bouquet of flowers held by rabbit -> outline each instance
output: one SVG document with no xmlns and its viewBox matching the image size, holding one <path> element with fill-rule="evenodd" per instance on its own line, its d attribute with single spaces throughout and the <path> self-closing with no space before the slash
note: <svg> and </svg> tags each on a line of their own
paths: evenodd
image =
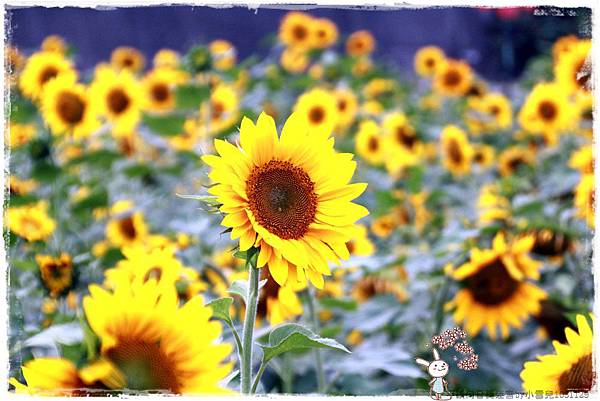
<svg viewBox="0 0 600 401">
<path fill-rule="evenodd" d="M 430 391 L 430 398 L 437 400 L 448 400 L 452 398 L 448 390 L 448 382 L 443 378 L 449 373 L 449 365 L 445 361 L 441 360 L 439 353 L 436 348 L 432 348 L 434 360 L 431 362 L 421 358 L 416 358 L 416 362 L 421 365 L 427 367 L 428 373 L 432 376 L 432 380 L 429 381 Z M 445 398 L 442 397 L 445 391 L 449 395 Z"/>
</svg>

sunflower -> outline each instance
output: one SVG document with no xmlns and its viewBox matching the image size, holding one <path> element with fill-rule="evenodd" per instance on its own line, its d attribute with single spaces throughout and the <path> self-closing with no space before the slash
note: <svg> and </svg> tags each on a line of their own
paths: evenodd
<svg viewBox="0 0 600 401">
<path fill-rule="evenodd" d="M 552 50 L 553 58 L 555 62 L 560 59 L 561 56 L 565 54 L 570 53 L 575 46 L 579 43 L 580 39 L 575 35 L 568 35 L 558 38 L 553 45 Z"/>
<path fill-rule="evenodd" d="M 592 346 L 593 340 L 592 330 L 585 316 L 579 314 L 576 318 L 578 328 L 577 332 L 568 326 L 565 330 L 566 343 L 561 343 L 557 341 L 552 341 L 556 353 L 547 355 L 538 356 L 536 361 L 526 361 L 520 375 L 523 382 L 523 389 L 528 392 L 535 393 L 540 392 L 556 394 L 566 394 L 570 392 L 590 392 L 596 380 L 593 364 Z"/>
<path fill-rule="evenodd" d="M 106 116 L 109 121 L 113 123 L 114 129 L 118 132 L 129 132 L 134 130 L 139 122 L 141 117 L 141 110 L 144 105 L 143 88 L 134 76 L 127 70 L 123 70 L 117 73 L 113 70 L 106 68 L 101 68 L 95 73 L 95 78 L 90 87 L 90 94 L 95 110 L 101 115 Z"/>
<path fill-rule="evenodd" d="M 73 266 L 71 258 L 67 253 L 61 253 L 59 257 L 53 257 L 49 255 L 44 255 L 40 254 L 36 255 L 35 259 L 38 265 L 42 282 L 52 298 L 60 295 L 70 288 L 73 282 Z"/>
<path fill-rule="evenodd" d="M 473 149 L 464 131 L 455 125 L 448 125 L 443 130 L 441 134 L 441 146 L 443 158 L 443 164 L 453 175 L 457 176 L 465 174 L 470 172 L 473 153 Z"/>
<path fill-rule="evenodd" d="M 537 229 L 529 230 L 529 234 L 535 238 L 535 242 L 532 251 L 535 254 L 550 257 L 560 256 L 566 252 L 571 248 L 573 243 L 571 239 L 567 234 L 548 228 Z"/>
<path fill-rule="evenodd" d="M 66 76 L 74 83 L 77 79 L 77 73 L 70 60 L 66 59 L 63 55 L 55 52 L 38 52 L 33 54 L 28 58 L 19 80 L 19 85 L 22 92 L 25 96 L 33 100 L 37 100 L 41 97 L 44 88 L 47 83 L 58 76 Z"/>
<path fill-rule="evenodd" d="M 133 205 L 132 201 L 123 200 L 115 203 L 110 210 L 113 217 L 106 226 L 106 236 L 110 243 L 117 247 L 121 247 L 129 245 L 133 245 L 141 243 L 148 234 L 148 230 L 143 214 L 139 211 L 132 211 Z"/>
<path fill-rule="evenodd" d="M 575 190 L 575 194 L 574 203 L 577 210 L 577 215 L 581 218 L 586 219 L 588 225 L 593 228 L 595 227 L 595 181 L 594 174 L 584 174 L 581 179 Z"/>
<path fill-rule="evenodd" d="M 255 246 L 260 249 L 257 267 L 268 265 L 270 274 L 278 284 L 283 285 L 288 281 L 288 276 L 296 276 L 298 281 L 305 282 L 307 277 L 318 289 L 323 287 L 323 275 L 330 275 L 328 261 L 339 262 L 339 258 L 345 259 L 349 256 L 345 243 L 352 238 L 356 230 L 354 223 L 368 214 L 367 208 L 350 202 L 365 190 L 367 184 L 348 184 L 356 167 L 351 154 L 336 153 L 333 147 L 334 142 L 325 135 L 316 135 L 301 114 L 294 113 L 287 119 L 279 138 L 273 118 L 261 112 L 256 126 L 247 118 L 242 119 L 239 148 L 222 140 L 215 140 L 215 147 L 220 156 L 210 155 L 202 158 L 212 169 L 209 176 L 216 184 L 208 190 L 222 205 L 219 209 L 226 214 L 221 224 L 232 228 L 231 237 L 238 240 L 241 252 Z"/>
<path fill-rule="evenodd" d="M 469 106 L 477 115 L 478 119 L 482 121 L 486 131 L 502 129 L 508 129 L 512 126 L 513 120 L 513 115 L 511 102 L 507 97 L 500 93 L 488 93 L 478 97 L 470 97 L 468 101 Z"/>
<path fill-rule="evenodd" d="M 228 391 L 219 385 L 220 381 L 231 372 L 232 364 L 223 362 L 231 352 L 231 344 L 217 342 L 223 330 L 219 322 L 209 321 L 212 311 L 210 307 L 204 306 L 202 296 L 196 296 L 179 308 L 175 287 L 161 289 L 154 278 L 142 284 L 123 285 L 118 284 L 112 293 L 96 285 L 90 285 L 90 295 L 83 298 L 83 307 L 89 325 L 100 341 L 102 357 L 111 365 L 114 371 L 120 372 L 128 389 L 140 391 L 149 390 L 163 390 L 177 394 L 222 393 Z"/>
<path fill-rule="evenodd" d="M 156 68 L 146 74 L 142 82 L 146 96 L 148 100 L 145 106 L 147 110 L 154 111 L 167 111 L 172 109 L 175 105 L 175 97 L 173 87 L 184 82 L 185 82 L 185 75 L 173 68 Z"/>
<path fill-rule="evenodd" d="M 273 326 L 292 320 L 303 313 L 303 308 L 299 298 L 297 292 L 304 288 L 302 286 L 295 288 L 288 282 L 285 286 L 280 286 L 269 273 L 269 269 L 262 269 L 260 280 L 267 280 L 261 290 L 257 306 L 257 319 L 260 321 L 266 319 Z"/>
<path fill-rule="evenodd" d="M 320 49 L 324 49 L 330 47 L 335 44 L 338 38 L 338 32 L 336 24 L 330 20 L 326 18 L 318 18 L 313 20 L 313 24 L 312 29 L 314 37 L 313 42 L 315 47 Z"/>
<path fill-rule="evenodd" d="M 369 239 L 368 234 L 368 229 L 363 225 L 358 224 L 357 227 L 357 232 L 354 238 L 347 242 L 346 246 L 350 255 L 353 256 L 365 257 L 370 256 L 375 252 L 375 246 L 373 242 Z"/>
<path fill-rule="evenodd" d="M 228 84 L 218 84 L 211 93 L 209 105 L 205 101 L 200 106 L 201 125 L 205 125 L 207 119 L 209 120 L 208 127 L 209 133 L 215 134 L 229 128 L 239 121 L 239 103 L 238 94 L 234 87 Z"/>
<path fill-rule="evenodd" d="M 517 173 L 522 166 L 529 165 L 533 165 L 535 162 L 535 156 L 529 149 L 519 146 L 512 146 L 503 151 L 498 158 L 498 170 L 502 176 L 508 176 Z"/>
<path fill-rule="evenodd" d="M 211 54 L 211 58 L 214 67 L 218 70 L 229 70 L 235 65 L 236 61 L 236 50 L 234 46 L 229 42 L 221 39 L 212 41 L 209 45 L 209 50 Z"/>
<path fill-rule="evenodd" d="M 54 231 L 56 227 L 56 222 L 47 214 L 48 204 L 46 201 L 38 201 L 37 203 L 14 207 L 7 208 L 6 220 L 9 230 L 15 234 L 22 237 L 31 242 L 33 241 L 46 240 Z"/>
<path fill-rule="evenodd" d="M 169 144 L 173 149 L 180 150 L 193 150 L 200 139 L 205 135 L 205 131 L 199 125 L 197 121 L 189 117 L 184 123 L 183 128 L 183 132 L 178 135 L 172 136 L 167 138 Z"/>
<path fill-rule="evenodd" d="M 383 238 L 387 238 L 398 226 L 398 220 L 396 215 L 392 214 L 387 214 L 376 218 L 371 225 L 371 231 L 378 237 Z"/>
<path fill-rule="evenodd" d="M 583 146 L 578 150 L 571 155 L 569 162 L 569 167 L 573 169 L 579 170 L 581 174 L 590 174 L 594 172 L 594 167 L 593 148 L 591 144 Z"/>
<path fill-rule="evenodd" d="M 396 83 L 394 80 L 391 79 L 377 78 L 372 79 L 364 86 L 363 91 L 366 99 L 374 99 L 383 95 L 390 94 L 393 90 Z"/>
<path fill-rule="evenodd" d="M 479 222 L 483 225 L 499 220 L 506 220 L 511 216 L 509 200 L 500 193 L 499 185 L 496 183 L 491 184 L 484 184 L 482 187 L 478 198 L 477 207 L 479 214 Z"/>
<path fill-rule="evenodd" d="M 362 120 L 355 138 L 356 148 L 356 152 L 359 156 L 370 164 L 374 165 L 378 165 L 384 162 L 384 158 L 386 151 L 384 145 L 384 137 L 381 133 L 380 128 L 376 122 L 372 120 Z"/>
<path fill-rule="evenodd" d="M 400 302 L 405 302 L 408 298 L 406 291 L 398 281 L 382 276 L 384 275 L 369 275 L 359 279 L 354 285 L 352 292 L 353 297 L 360 302 L 364 302 L 376 296 L 381 295 L 391 294 Z"/>
<path fill-rule="evenodd" d="M 282 20 L 279 29 L 279 39 L 285 46 L 292 47 L 299 49 L 308 50 L 312 48 L 314 44 L 315 35 L 313 33 L 313 17 L 306 13 L 295 11 L 287 13 Z"/>
<path fill-rule="evenodd" d="M 370 54 L 374 51 L 375 47 L 375 40 L 373 36 L 369 31 L 365 30 L 361 30 L 353 33 L 349 36 L 346 42 L 346 50 L 347 54 L 354 57 L 365 56 Z"/>
<path fill-rule="evenodd" d="M 38 183 L 32 179 L 21 179 L 15 175 L 11 174 L 8 181 L 7 180 L 7 185 L 11 195 L 13 194 L 20 195 L 25 195 L 30 193 L 38 187 Z"/>
<path fill-rule="evenodd" d="M 4 61 L 5 69 L 5 79 L 11 86 L 16 84 L 19 76 L 25 64 L 25 56 L 15 47 L 9 45 L 5 45 Z"/>
<path fill-rule="evenodd" d="M 352 90 L 348 89 L 336 89 L 333 94 L 336 98 L 336 102 L 338 114 L 338 118 L 337 122 L 339 127 L 343 128 L 347 128 L 354 122 L 356 114 L 358 110 L 358 101 L 356 96 Z"/>
<path fill-rule="evenodd" d="M 382 125 L 384 134 L 390 139 L 389 143 L 392 146 L 412 151 L 417 147 L 419 141 L 414 128 L 406 116 L 406 115 L 400 112 L 394 112 L 387 115 L 384 119 Z"/>
<path fill-rule="evenodd" d="M 87 137 L 99 128 L 100 124 L 94 110 L 91 105 L 91 100 L 88 94 L 88 90 L 84 85 L 71 81 L 71 77 L 62 75 L 50 81 L 46 86 L 41 99 L 41 109 L 43 117 L 53 134 L 58 135 L 66 133 L 76 139 Z"/>
<path fill-rule="evenodd" d="M 415 55 L 414 62 L 414 67 L 416 72 L 419 76 L 426 77 L 434 76 L 440 65 L 444 63 L 445 57 L 443 50 L 435 46 L 426 46 L 419 49 Z"/>
<path fill-rule="evenodd" d="M 546 292 L 525 280 L 530 279 L 539 280 L 542 263 L 534 260 L 528 255 L 534 244 L 534 239 L 531 235 L 523 237 L 508 245 L 502 233 L 498 233 L 494 239 L 492 249 L 472 248 L 470 261 L 456 268 L 448 265 L 447 273 L 454 279 L 461 282 L 464 286 L 446 306 L 447 311 L 455 307 L 454 320 L 459 324 L 464 323 L 467 333 L 475 337 L 485 325 L 491 339 L 495 339 L 498 324 L 503 338 L 508 338 L 510 327 L 521 328 L 523 323 L 530 315 L 538 313 L 541 300 L 546 298 Z"/>
<path fill-rule="evenodd" d="M 364 338 L 361 332 L 362 331 L 356 330 L 358 329 L 354 329 L 350 331 L 350 332 L 346 337 L 346 342 L 350 345 L 355 347 L 361 344 L 364 340 Z"/>
<path fill-rule="evenodd" d="M 585 74 L 585 67 L 586 61 L 591 50 L 591 40 L 580 40 L 567 52 L 563 53 L 556 61 L 554 67 L 554 73 L 556 81 L 560 85 L 569 93 L 574 93 L 581 90 L 588 91 L 590 90 L 589 84 L 590 74 Z"/>
<path fill-rule="evenodd" d="M 287 71 L 293 73 L 300 73 L 304 72 L 307 67 L 309 63 L 309 57 L 306 51 L 292 47 L 290 47 L 285 49 L 281 54 L 280 61 L 281 66 Z"/>
<path fill-rule="evenodd" d="M 495 148 L 492 146 L 484 144 L 475 144 L 473 147 L 473 162 L 483 168 L 488 168 L 493 164 L 495 156 Z"/>
<path fill-rule="evenodd" d="M 133 73 L 136 73 L 144 69 L 145 61 L 145 57 L 137 48 L 121 46 L 114 49 L 111 55 L 111 65 L 117 70 L 127 70 Z"/>
<path fill-rule="evenodd" d="M 436 91 L 441 94 L 448 96 L 465 96 L 471 87 L 473 80 L 473 74 L 470 66 L 465 61 L 454 60 L 448 59 L 440 65 L 435 74 L 433 84 Z"/>
<path fill-rule="evenodd" d="M 329 91 L 317 88 L 304 93 L 298 98 L 294 107 L 294 112 L 304 119 L 311 132 L 323 136 L 329 136 L 332 132 L 338 121 L 338 113 L 336 97 Z"/>
<path fill-rule="evenodd" d="M 154 68 L 179 68 L 181 56 L 177 51 L 170 49 L 165 48 L 158 51 L 155 55 L 153 59 L 153 64 Z"/>
<path fill-rule="evenodd" d="M 41 48 L 42 51 L 51 52 L 55 52 L 64 55 L 67 51 L 68 47 L 65 41 L 61 36 L 57 35 L 49 35 L 42 41 Z"/>
<path fill-rule="evenodd" d="M 373 68 L 373 64 L 371 60 L 367 57 L 362 57 L 357 59 L 352 66 L 351 72 L 354 76 L 358 77 L 362 77 L 369 73 Z"/>
<path fill-rule="evenodd" d="M 571 126 L 572 112 L 572 108 L 569 103 L 565 90 L 562 86 L 554 83 L 541 83 L 536 85 L 528 96 L 518 115 L 519 124 L 527 131 L 536 134 L 543 135 L 550 145 L 557 143 L 557 135 Z"/>
</svg>

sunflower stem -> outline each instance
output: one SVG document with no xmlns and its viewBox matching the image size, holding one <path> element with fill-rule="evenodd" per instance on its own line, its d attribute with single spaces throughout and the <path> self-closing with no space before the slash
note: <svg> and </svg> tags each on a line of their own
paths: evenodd
<svg viewBox="0 0 600 401">
<path fill-rule="evenodd" d="M 317 389 L 319 394 L 325 394 L 326 390 L 325 375 L 324 373 L 322 357 L 319 349 L 315 348 L 313 351 L 315 363 L 315 367 L 317 379 Z M 309 285 L 308 292 L 308 303 L 309 313 L 314 332 L 319 335 L 320 330 L 320 326 L 318 321 L 318 317 L 316 311 L 315 296 L 314 289 Z"/>
<path fill-rule="evenodd" d="M 249 250 L 246 261 L 246 266 L 249 270 L 247 301 L 243 331 L 242 348 L 242 355 L 240 363 L 241 367 L 241 394 L 251 394 L 252 374 L 253 335 L 254 325 L 255 325 L 259 288 L 258 289 L 260 270 L 255 267 L 254 256 L 255 252 Z"/>
<path fill-rule="evenodd" d="M 283 363 L 282 376 L 282 380 L 283 392 L 286 394 L 293 394 L 293 374 L 291 357 L 290 353 L 285 353 L 282 355 Z"/>
<path fill-rule="evenodd" d="M 255 394 L 259 383 L 262 376 L 265 370 L 267 365 L 263 359 L 260 366 L 256 376 L 254 380 L 254 382 L 252 386 L 251 394 Z"/>
</svg>

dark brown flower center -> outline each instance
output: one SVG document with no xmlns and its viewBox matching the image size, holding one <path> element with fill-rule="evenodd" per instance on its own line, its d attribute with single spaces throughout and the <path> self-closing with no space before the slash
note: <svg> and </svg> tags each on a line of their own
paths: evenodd
<svg viewBox="0 0 600 401">
<path fill-rule="evenodd" d="M 61 119 L 66 123 L 70 125 L 74 125 L 80 122 L 83 118 L 85 108 L 85 104 L 81 98 L 81 97 L 76 94 L 68 92 L 63 92 L 58 97 L 56 105 L 56 110 Z"/>
<path fill-rule="evenodd" d="M 402 125 L 397 127 L 395 131 L 397 141 L 401 144 L 410 149 L 412 148 L 416 141 L 413 131 L 406 126 Z"/>
<path fill-rule="evenodd" d="M 347 107 L 347 103 L 346 101 L 342 99 L 343 100 L 339 100 L 337 104 L 338 110 L 343 112 L 344 111 L 345 111 Z"/>
<path fill-rule="evenodd" d="M 137 232 L 133 221 L 133 217 L 132 216 L 128 216 L 126 217 L 125 217 L 119 221 L 119 227 L 121 232 L 126 238 L 130 240 L 134 240 L 137 236 Z"/>
<path fill-rule="evenodd" d="M 145 282 L 149 281 L 150 279 L 154 279 L 159 282 L 162 276 L 162 269 L 159 267 L 154 267 L 150 269 L 146 272 L 146 273 L 143 280 Z"/>
<path fill-rule="evenodd" d="M 319 124 L 324 120 L 325 116 L 325 110 L 320 106 L 316 106 L 312 108 L 311 108 L 308 114 L 309 119 L 312 123 L 317 124 Z"/>
<path fill-rule="evenodd" d="M 448 71 L 447 71 L 445 75 L 444 76 L 444 82 L 446 86 L 452 87 L 456 86 L 462 81 L 462 77 L 460 73 L 457 71 L 452 69 Z"/>
<path fill-rule="evenodd" d="M 153 99 L 157 102 L 161 103 L 166 101 L 170 98 L 170 93 L 169 89 L 167 85 L 163 83 L 157 83 L 152 86 L 151 91 L 151 95 Z"/>
<path fill-rule="evenodd" d="M 556 104 L 551 101 L 547 100 L 545 100 L 540 103 L 538 107 L 538 111 L 543 120 L 550 121 L 554 120 L 558 113 L 557 109 Z"/>
<path fill-rule="evenodd" d="M 431 69 L 435 66 L 435 60 L 432 58 L 427 58 L 425 61 L 426 68 L 427 67 Z"/>
<path fill-rule="evenodd" d="M 519 287 L 519 282 L 513 279 L 500 259 L 496 259 L 487 266 L 483 268 L 478 272 L 471 276 L 466 280 L 468 290 L 472 295 L 476 302 L 487 305 L 499 305 L 512 297 Z"/>
<path fill-rule="evenodd" d="M 211 105 L 211 109 L 212 119 L 215 120 L 219 120 L 223 116 L 225 109 L 224 105 L 220 102 L 212 102 Z"/>
<path fill-rule="evenodd" d="M 298 24 L 293 27 L 292 33 L 296 40 L 304 40 L 308 35 L 307 29 L 303 26 Z"/>
<path fill-rule="evenodd" d="M 123 66 L 126 67 L 130 67 L 134 65 L 135 64 L 135 60 L 130 56 L 125 56 L 122 61 Z"/>
<path fill-rule="evenodd" d="M 129 96 L 123 90 L 119 88 L 115 88 L 110 91 L 107 96 L 107 104 L 110 111 L 114 114 L 119 115 L 127 110 L 131 102 Z"/>
<path fill-rule="evenodd" d="M 595 380 L 595 376 L 592 365 L 592 355 L 589 354 L 582 357 L 560 376 L 558 381 L 560 393 L 565 394 L 571 391 L 577 392 L 578 391 L 583 391 L 587 392 L 591 390 Z"/>
<path fill-rule="evenodd" d="M 498 116 L 500 113 L 500 107 L 496 105 L 492 105 L 489 110 L 491 115 L 496 116 Z"/>
<path fill-rule="evenodd" d="M 516 156 L 514 157 L 508 161 L 507 165 L 510 172 L 512 173 L 516 172 L 519 168 L 525 164 L 526 164 L 524 159 L 520 156 Z"/>
<path fill-rule="evenodd" d="M 47 82 L 53 78 L 57 76 L 59 71 L 53 66 L 48 66 L 44 69 L 43 69 L 39 76 L 39 84 L 42 86 Z"/>
<path fill-rule="evenodd" d="M 124 375 L 126 379 L 128 389 L 133 390 L 167 390 L 174 393 L 178 393 L 181 389 L 174 362 L 171 359 L 162 349 L 159 341 L 151 343 L 149 342 L 130 339 L 120 340 L 114 348 L 110 349 L 107 353 L 108 358 L 115 364 Z"/>
<path fill-rule="evenodd" d="M 374 152 L 378 151 L 379 147 L 379 141 L 377 137 L 373 136 L 372 135 L 369 139 L 367 146 L 369 150 L 369 151 Z"/>
<path fill-rule="evenodd" d="M 452 163 L 457 164 L 457 165 L 462 163 L 463 159 L 464 159 L 463 154 L 457 141 L 453 139 L 451 139 L 448 144 L 447 147 L 447 154 Z"/>
<path fill-rule="evenodd" d="M 352 255 L 354 252 L 356 247 L 354 241 L 350 241 L 346 243 L 346 246 L 349 253 L 350 254 Z"/>
<path fill-rule="evenodd" d="M 570 245 L 570 239 L 565 235 L 559 232 L 553 232 L 548 229 L 543 229 L 534 233 L 535 237 L 535 241 L 531 252 L 545 256 L 553 256 L 560 255 L 567 251 Z"/>
<path fill-rule="evenodd" d="M 246 184 L 246 190 L 250 208 L 258 223 L 272 233 L 283 239 L 299 239 L 306 233 L 316 214 L 317 204 L 317 196 L 314 191 L 314 185 L 309 176 L 302 168 L 296 166 L 286 161 L 272 160 L 267 163 L 253 170 Z"/>
<path fill-rule="evenodd" d="M 479 164 L 483 163 L 485 159 L 484 154 L 482 150 L 477 150 L 474 154 L 474 161 Z"/>
</svg>

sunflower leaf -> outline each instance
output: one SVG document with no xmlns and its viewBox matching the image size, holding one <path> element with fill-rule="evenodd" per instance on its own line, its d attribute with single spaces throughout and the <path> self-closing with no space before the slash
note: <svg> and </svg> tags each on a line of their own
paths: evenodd
<svg viewBox="0 0 600 401">
<path fill-rule="evenodd" d="M 248 289 L 247 282 L 242 280 L 235 280 L 231 285 L 227 291 L 227 292 L 231 294 L 240 296 L 243 300 L 246 305 L 247 303 L 247 295 Z"/>
<path fill-rule="evenodd" d="M 232 324 L 231 318 L 229 312 L 230 308 L 233 303 L 233 298 L 230 297 L 220 298 L 212 300 L 205 305 L 212 308 L 213 312 L 213 317 L 219 319 L 223 320 L 229 324 Z"/>
<path fill-rule="evenodd" d="M 179 109 L 197 109 L 204 100 L 208 99 L 210 92 L 208 85 L 183 85 L 175 88 L 175 95 L 176 107 Z"/>
<path fill-rule="evenodd" d="M 309 348 L 325 348 L 351 353 L 347 348 L 333 339 L 320 337 L 309 329 L 301 325 L 293 323 L 283 324 L 274 328 L 269 335 L 268 344 L 259 344 L 263 350 L 263 360 L 265 363 L 277 356 L 285 352 L 299 350 Z"/>
<path fill-rule="evenodd" d="M 145 114 L 143 120 L 150 130 L 157 134 L 164 136 L 175 136 L 180 134 L 183 132 L 183 128 L 185 121 L 185 116 L 181 115 L 166 115 L 156 116 Z"/>
</svg>

